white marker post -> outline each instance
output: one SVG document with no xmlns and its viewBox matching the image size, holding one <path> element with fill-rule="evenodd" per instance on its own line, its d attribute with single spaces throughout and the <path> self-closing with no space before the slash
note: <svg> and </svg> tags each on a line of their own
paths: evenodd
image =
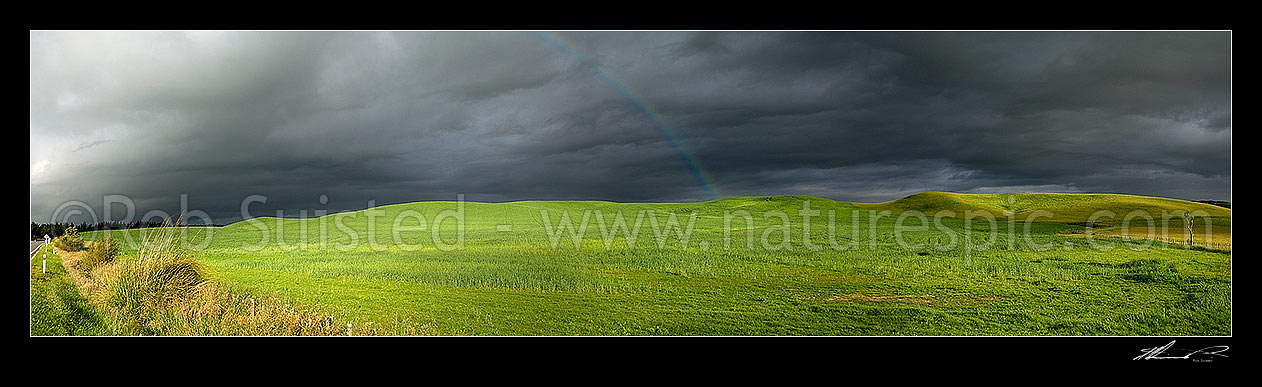
<svg viewBox="0 0 1262 387">
<path fill-rule="evenodd" d="M 42 273 L 46 273 L 46 266 L 47 252 L 44 252 L 42 258 Z M 50 249 L 53 247 L 50 244 L 50 239 L 49 235 L 46 234 L 44 238 L 45 239 L 45 243 L 44 245 Z"/>
</svg>

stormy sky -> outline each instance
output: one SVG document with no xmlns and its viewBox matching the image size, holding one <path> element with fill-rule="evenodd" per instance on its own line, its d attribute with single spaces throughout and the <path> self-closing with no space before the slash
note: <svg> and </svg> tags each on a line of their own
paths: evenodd
<svg viewBox="0 0 1262 387">
<path fill-rule="evenodd" d="M 848 201 L 886 201 L 917 192 L 1113 192 L 1192 199 L 1231 200 L 1231 34 L 1225 32 L 157 32 L 30 32 L 30 186 L 32 222 L 66 217 L 67 202 L 82 201 L 100 216 L 104 195 L 124 195 L 134 202 L 137 217 L 153 208 L 178 213 L 183 193 L 190 209 L 207 211 L 217 223 L 239 220 L 242 200 L 257 193 L 268 201 L 251 205 L 252 215 L 274 215 L 276 209 L 343 210 L 418 200 L 512 201 L 523 200 L 697 201 L 729 196 L 803 194 Z"/>
</svg>

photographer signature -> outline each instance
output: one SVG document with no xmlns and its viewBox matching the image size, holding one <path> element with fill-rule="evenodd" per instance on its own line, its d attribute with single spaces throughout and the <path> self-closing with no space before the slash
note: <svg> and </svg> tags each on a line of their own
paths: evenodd
<svg viewBox="0 0 1262 387">
<path fill-rule="evenodd" d="M 1158 360 L 1175 359 L 1199 361 L 1211 361 L 1205 358 L 1218 357 L 1229 357 L 1223 353 L 1230 348 L 1227 346 L 1212 346 L 1193 351 L 1188 351 L 1180 356 L 1176 356 L 1177 352 L 1185 351 L 1178 349 L 1170 349 L 1177 341 L 1173 341 L 1163 346 L 1145 349 L 1141 350 L 1143 353 L 1132 360 Z M 1166 355 L 1167 350 L 1172 354 Z"/>
</svg>

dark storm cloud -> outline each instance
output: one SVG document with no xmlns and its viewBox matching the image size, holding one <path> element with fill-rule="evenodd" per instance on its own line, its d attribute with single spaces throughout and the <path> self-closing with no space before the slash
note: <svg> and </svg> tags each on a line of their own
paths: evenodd
<svg viewBox="0 0 1262 387">
<path fill-rule="evenodd" d="M 1019 191 L 1120 192 L 1194 199 L 1230 199 L 1231 87 L 1230 33 L 1220 32 L 1047 33 L 723 32 L 557 33 L 565 49 L 549 42 L 550 35 L 519 32 L 31 32 L 31 220 L 46 221 L 61 203 L 81 199 L 99 212 L 103 195 L 118 194 L 133 198 L 139 210 L 179 210 L 180 194 L 187 194 L 190 207 L 207 211 L 218 221 L 239 218 L 241 200 L 252 194 L 266 195 L 269 202 L 253 204 L 251 213 L 274 215 L 274 209 L 345 209 L 416 200 L 454 200 L 459 192 L 469 200 L 590 199 L 625 201 L 709 200 L 709 196 L 674 147 L 686 149 L 711 173 L 719 196 L 805 194 L 855 201 L 885 201 L 918 191 L 1001 192 Z M 655 113 L 678 141 L 675 145 L 650 118 Z M 601 65 L 607 80 L 587 63 Z"/>
</svg>

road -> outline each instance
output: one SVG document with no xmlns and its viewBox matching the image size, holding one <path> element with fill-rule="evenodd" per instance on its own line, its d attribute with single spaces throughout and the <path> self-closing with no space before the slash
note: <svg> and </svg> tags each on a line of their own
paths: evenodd
<svg viewBox="0 0 1262 387">
<path fill-rule="evenodd" d="M 32 241 L 31 243 L 31 247 L 30 256 L 32 259 L 34 255 L 40 248 L 44 243 L 45 242 L 41 240 L 39 241 Z"/>
</svg>

